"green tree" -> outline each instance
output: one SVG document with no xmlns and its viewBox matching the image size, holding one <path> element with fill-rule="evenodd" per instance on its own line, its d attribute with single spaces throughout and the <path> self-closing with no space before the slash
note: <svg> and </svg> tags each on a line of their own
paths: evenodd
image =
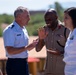
<svg viewBox="0 0 76 75">
<path fill-rule="evenodd" d="M 14 19 L 13 15 L 3 14 L 1 15 L 0 16 L 0 24 L 3 23 L 10 24 L 13 20 Z"/>
<path fill-rule="evenodd" d="M 58 16 L 61 21 L 63 21 L 63 14 L 64 10 L 60 3 L 56 2 L 55 3 L 55 9 L 57 12 Z"/>
<path fill-rule="evenodd" d="M 61 5 L 60 3 L 56 2 L 55 1 L 54 5 L 49 5 L 49 8 L 53 8 L 57 11 L 58 17 L 60 21 L 63 21 L 63 13 L 64 9 Z"/>
</svg>

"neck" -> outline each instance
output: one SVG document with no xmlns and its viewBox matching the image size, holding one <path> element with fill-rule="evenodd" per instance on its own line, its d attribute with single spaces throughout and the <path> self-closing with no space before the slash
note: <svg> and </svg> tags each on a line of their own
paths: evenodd
<svg viewBox="0 0 76 75">
<path fill-rule="evenodd" d="M 69 27 L 69 30 L 72 31 L 76 28 L 73 27 Z"/>
<path fill-rule="evenodd" d="M 50 29 L 52 29 L 52 31 L 56 29 L 57 25 L 56 25 Z"/>
<path fill-rule="evenodd" d="M 17 24 L 22 28 L 23 28 L 23 26 L 20 21 L 16 21 Z"/>
<path fill-rule="evenodd" d="M 58 22 L 57 20 L 54 24 L 55 25 L 52 25 L 51 29 L 54 30 L 57 28 Z"/>
</svg>

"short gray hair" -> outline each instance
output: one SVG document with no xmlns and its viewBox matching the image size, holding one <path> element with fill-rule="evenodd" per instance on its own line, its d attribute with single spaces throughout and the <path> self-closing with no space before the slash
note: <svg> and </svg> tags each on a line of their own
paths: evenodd
<svg viewBox="0 0 76 75">
<path fill-rule="evenodd" d="M 24 7 L 20 6 L 14 11 L 14 16 L 16 19 L 17 15 L 21 14 L 25 11 L 28 11 L 28 9 Z"/>
</svg>

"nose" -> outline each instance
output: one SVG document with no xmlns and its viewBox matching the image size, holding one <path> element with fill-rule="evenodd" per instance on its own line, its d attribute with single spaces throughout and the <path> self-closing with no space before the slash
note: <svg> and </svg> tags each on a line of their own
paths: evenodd
<svg viewBox="0 0 76 75">
<path fill-rule="evenodd" d="M 30 19 L 30 17 L 28 17 L 28 22 Z"/>
<path fill-rule="evenodd" d="M 28 18 L 30 21 L 30 16 Z"/>
</svg>

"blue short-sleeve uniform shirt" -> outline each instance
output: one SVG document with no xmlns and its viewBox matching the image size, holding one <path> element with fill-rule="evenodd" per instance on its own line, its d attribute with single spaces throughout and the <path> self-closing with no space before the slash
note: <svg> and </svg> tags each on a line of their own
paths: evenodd
<svg viewBox="0 0 76 75">
<path fill-rule="evenodd" d="M 14 20 L 14 22 L 4 29 L 3 34 L 4 46 L 7 47 L 5 46 L 10 46 L 16 48 L 18 48 L 23 47 L 28 45 L 28 41 L 29 37 L 27 31 L 25 27 L 21 28 Z M 7 51 L 6 49 L 6 56 L 10 58 L 27 58 L 28 57 L 28 53 L 27 50 L 18 54 L 16 54 L 10 55 Z"/>
</svg>

